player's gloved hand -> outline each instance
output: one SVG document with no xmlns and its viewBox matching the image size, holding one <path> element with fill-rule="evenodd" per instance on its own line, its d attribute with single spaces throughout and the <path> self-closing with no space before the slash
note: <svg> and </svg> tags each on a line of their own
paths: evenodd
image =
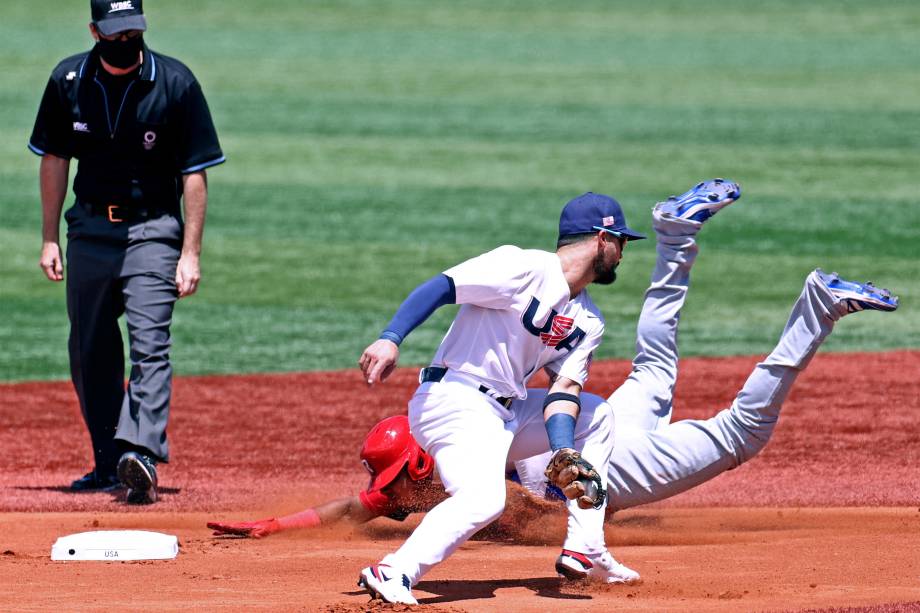
<svg viewBox="0 0 920 613">
<path fill-rule="evenodd" d="M 264 538 L 283 529 L 277 519 L 273 518 L 268 518 L 260 520 L 246 522 L 230 523 L 210 522 L 206 523 L 208 528 L 214 530 L 213 536 L 224 536 L 231 535 L 255 538 Z"/>
<path fill-rule="evenodd" d="M 606 495 L 600 476 L 590 463 L 583 459 L 580 453 L 570 448 L 560 448 L 552 457 L 545 471 L 546 476 L 552 484 L 559 488 L 568 499 L 577 501 L 580 508 L 584 509 L 601 507 L 605 501 Z"/>
</svg>

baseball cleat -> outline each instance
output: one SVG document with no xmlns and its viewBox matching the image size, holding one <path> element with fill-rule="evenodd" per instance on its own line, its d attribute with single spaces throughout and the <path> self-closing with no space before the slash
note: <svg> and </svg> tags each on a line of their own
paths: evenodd
<svg viewBox="0 0 920 613">
<path fill-rule="evenodd" d="M 118 478 L 127 489 L 126 501 L 130 504 L 150 504 L 157 501 L 157 475 L 154 461 L 145 455 L 132 451 L 122 455 L 119 461 L 117 469 Z"/>
<path fill-rule="evenodd" d="M 95 469 L 82 477 L 72 482 L 70 486 L 70 490 L 76 492 L 107 492 L 112 491 L 121 487 L 118 477 L 114 474 L 108 473 L 102 473 Z"/>
<path fill-rule="evenodd" d="M 617 562 L 607 550 L 603 554 L 587 555 L 569 550 L 563 549 L 556 561 L 555 568 L 560 577 L 570 580 L 581 580 L 586 579 L 611 584 L 618 584 L 635 585 L 641 582 L 640 574 Z"/>
<path fill-rule="evenodd" d="M 866 310 L 895 311 L 899 305 L 898 297 L 892 296 L 889 290 L 876 287 L 870 282 L 863 284 L 842 279 L 836 272 L 828 274 L 819 268 L 815 272 L 817 276 L 838 301 L 846 307 L 848 314 L 859 311 Z"/>
<path fill-rule="evenodd" d="M 357 585 L 367 590 L 373 598 L 378 598 L 386 602 L 397 604 L 417 605 L 419 603 L 412 594 L 409 578 L 404 574 L 396 574 L 390 566 L 381 564 L 364 568 L 360 573 Z"/>
<path fill-rule="evenodd" d="M 700 183 L 680 196 L 672 196 L 664 202 L 658 204 L 658 208 L 661 212 L 680 219 L 689 220 L 703 223 L 724 207 L 739 199 L 741 195 L 740 185 L 728 180 L 718 178 Z"/>
</svg>

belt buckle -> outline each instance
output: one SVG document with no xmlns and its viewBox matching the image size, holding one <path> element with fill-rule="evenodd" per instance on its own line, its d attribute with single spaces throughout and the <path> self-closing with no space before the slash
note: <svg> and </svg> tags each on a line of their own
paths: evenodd
<svg viewBox="0 0 920 613">
<path fill-rule="evenodd" d="M 115 217 L 115 210 L 119 208 L 119 205 L 110 204 L 107 207 L 108 220 L 113 223 L 117 223 L 125 221 L 121 218 Z"/>
</svg>

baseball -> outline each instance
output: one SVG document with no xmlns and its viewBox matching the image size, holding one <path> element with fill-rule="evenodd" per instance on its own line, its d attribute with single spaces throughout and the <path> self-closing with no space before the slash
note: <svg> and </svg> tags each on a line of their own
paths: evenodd
<svg viewBox="0 0 920 613">
<path fill-rule="evenodd" d="M 579 479 L 582 485 L 584 490 L 583 496 L 591 498 L 592 500 L 596 500 L 597 495 L 598 491 L 597 485 L 595 481 L 587 479 Z"/>
</svg>

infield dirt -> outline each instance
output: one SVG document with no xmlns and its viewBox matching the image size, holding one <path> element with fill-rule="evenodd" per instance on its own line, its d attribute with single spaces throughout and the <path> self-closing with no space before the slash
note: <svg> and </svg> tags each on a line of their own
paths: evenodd
<svg viewBox="0 0 920 613">
<path fill-rule="evenodd" d="M 203 524 L 210 519 L 248 519 L 297 510 L 329 498 L 354 494 L 367 481 L 356 456 L 364 434 L 379 418 L 403 411 L 416 373 L 405 368 L 383 387 L 367 391 L 357 372 L 178 378 L 170 428 L 173 462 L 161 468 L 161 502 L 148 508 L 125 508 L 122 493 L 71 495 L 65 486 L 88 468 L 89 444 L 68 382 L 0 385 L 0 444 L 5 466 L 0 477 L 0 600 L 3 610 L 251 610 L 352 611 L 401 609 L 370 603 L 354 584 L 359 569 L 397 546 L 419 519 L 413 516 L 404 525 L 381 518 L 359 529 L 333 528 L 279 535 L 260 541 L 212 537 Z M 608 540 L 616 557 L 642 573 L 645 583 L 635 587 L 561 586 L 551 570 L 563 529 L 563 514 L 507 517 L 524 536 L 511 543 L 510 529 L 467 544 L 423 579 L 416 591 L 425 608 L 450 611 L 590 611 L 784 611 L 851 606 L 866 610 L 920 610 L 920 381 L 920 351 L 819 355 L 794 388 L 769 447 L 753 461 L 701 487 L 662 503 L 619 513 L 608 527 Z M 57 536 L 90 529 L 151 529 L 178 535 L 183 548 L 175 561 L 128 563 L 51 563 L 50 548 Z M 729 403 L 758 358 L 683 359 L 674 418 L 707 418 Z M 588 390 L 607 395 L 629 371 L 628 362 L 595 363 Z"/>
</svg>

